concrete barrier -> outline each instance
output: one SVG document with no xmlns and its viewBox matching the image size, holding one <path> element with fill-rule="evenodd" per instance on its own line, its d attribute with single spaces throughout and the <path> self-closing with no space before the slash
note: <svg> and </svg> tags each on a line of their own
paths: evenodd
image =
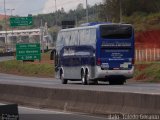
<svg viewBox="0 0 160 120">
<path fill-rule="evenodd" d="M 27 105 L 42 108 L 50 108 L 68 111 L 80 112 L 94 114 L 103 114 L 116 113 L 145 114 L 160 114 L 160 95 L 156 94 L 146 94 L 134 93 L 112 92 L 107 91 L 105 92 L 84 90 L 64 89 L 51 88 L 31 87 L 27 86 L 9 85 L 4 85 L 0 84 L 0 101 L 10 102 L 13 103 L 21 105 Z"/>
</svg>

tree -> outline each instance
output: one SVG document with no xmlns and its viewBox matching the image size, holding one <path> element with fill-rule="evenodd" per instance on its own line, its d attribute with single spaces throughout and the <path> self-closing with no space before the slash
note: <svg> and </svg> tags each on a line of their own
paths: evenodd
<svg viewBox="0 0 160 120">
<path fill-rule="evenodd" d="M 82 3 L 80 3 L 79 5 L 78 3 L 76 10 L 78 11 L 82 11 L 84 8 Z"/>
</svg>

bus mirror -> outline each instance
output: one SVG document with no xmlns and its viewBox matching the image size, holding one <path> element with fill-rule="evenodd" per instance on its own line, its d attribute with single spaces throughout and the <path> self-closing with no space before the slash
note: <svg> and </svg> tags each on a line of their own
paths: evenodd
<svg viewBox="0 0 160 120">
<path fill-rule="evenodd" d="M 50 54 L 50 60 L 55 60 L 56 52 L 56 51 L 57 50 L 53 49 Z"/>
<path fill-rule="evenodd" d="M 58 70 L 58 66 L 55 66 L 55 72 L 59 71 Z"/>
</svg>

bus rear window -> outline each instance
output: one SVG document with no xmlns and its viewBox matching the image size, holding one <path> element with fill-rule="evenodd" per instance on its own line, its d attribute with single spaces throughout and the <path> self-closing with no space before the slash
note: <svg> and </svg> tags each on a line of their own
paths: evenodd
<svg viewBox="0 0 160 120">
<path fill-rule="evenodd" d="M 132 35 L 132 26 L 126 25 L 104 25 L 100 27 L 100 29 L 101 37 L 105 39 L 126 39 L 131 37 Z"/>
</svg>

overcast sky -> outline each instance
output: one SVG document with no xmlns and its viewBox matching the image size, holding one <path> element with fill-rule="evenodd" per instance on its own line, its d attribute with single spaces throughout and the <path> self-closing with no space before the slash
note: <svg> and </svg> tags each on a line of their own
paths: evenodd
<svg viewBox="0 0 160 120">
<path fill-rule="evenodd" d="M 55 0 L 5 0 L 6 2 L 6 9 L 14 9 L 12 8 L 16 9 L 13 11 L 13 15 L 16 15 L 25 16 L 29 14 L 33 14 L 48 13 L 55 11 Z M 86 0 L 56 0 L 57 5 L 57 9 L 61 9 L 62 7 L 67 11 L 71 9 L 75 9 L 79 3 L 83 3 L 85 8 L 85 4 Z M 0 0 L 0 14 L 4 14 L 4 0 Z M 88 0 L 88 4 L 90 5 L 94 5 L 96 3 L 98 4 L 103 1 L 101 0 Z M 7 14 L 11 14 L 11 10 L 7 10 Z"/>
</svg>

